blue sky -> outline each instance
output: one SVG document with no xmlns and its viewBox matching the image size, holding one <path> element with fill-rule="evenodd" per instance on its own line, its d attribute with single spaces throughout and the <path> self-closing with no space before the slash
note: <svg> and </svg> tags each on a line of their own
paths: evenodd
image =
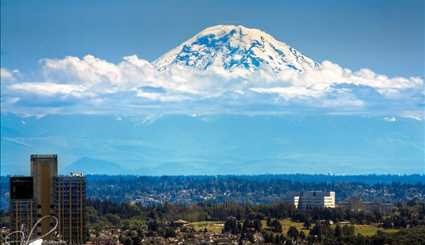
<svg viewBox="0 0 425 245">
<path fill-rule="evenodd" d="M 219 24 L 240 24 L 261 29 L 297 48 L 315 60 L 320 61 L 327 59 L 354 70 L 367 67 L 377 72 L 393 76 L 424 76 L 424 1 L 378 1 L 339 1 L 335 0 L 315 1 L 169 1 L 42 1 L 1 0 L 1 63 L 2 67 L 24 71 L 32 71 L 36 69 L 41 58 L 58 58 L 70 55 L 79 57 L 89 54 L 117 63 L 123 56 L 136 54 L 151 61 L 208 26 Z"/>
<path fill-rule="evenodd" d="M 206 112 L 220 112 L 232 105 L 235 96 L 240 107 L 253 104 L 262 109 L 285 112 L 299 110 L 300 104 L 308 109 L 319 107 L 327 112 L 345 113 L 350 112 L 391 116 L 425 117 L 423 112 L 424 88 L 424 1 L 315 1 L 266 3 L 250 1 L 157 1 L 72 1 L 13 1 L 3 0 L 1 4 L 1 57 L 2 79 L 2 111 L 37 116 L 55 113 L 112 113 L 161 111 L 196 114 Z M 170 68 L 170 72 L 159 72 L 153 61 L 203 30 L 221 24 L 230 26 L 227 31 L 240 25 L 261 30 L 261 34 L 245 28 L 244 32 L 255 35 L 273 35 L 268 40 L 276 44 L 273 40 L 283 41 L 321 65 L 318 71 L 300 73 L 286 72 L 264 76 L 261 71 L 244 78 L 244 72 L 222 72 L 210 70 L 203 73 L 197 70 L 183 71 L 178 67 Z M 276 60 L 281 58 L 270 49 L 266 55 L 257 49 L 259 57 L 275 56 Z M 217 35 L 224 29 L 209 29 Z M 210 99 L 221 96 L 217 103 Z M 182 102 L 178 109 L 173 102 Z M 128 99 L 122 103 L 121 97 Z"/>
<path fill-rule="evenodd" d="M 99 1 L 86 0 L 66 1 L 50 0 L 40 1 L 1 0 L 1 164 L 6 173 L 23 173 L 27 170 L 27 156 L 32 153 L 58 153 L 66 166 L 85 157 L 115 162 L 127 171 L 134 170 L 139 173 L 166 174 L 280 173 L 291 172 L 326 173 L 424 173 L 425 145 L 425 85 L 424 81 L 425 1 L 339 1 L 335 0 L 309 1 Z M 228 59 L 237 64 L 235 69 L 227 69 L 223 64 Z M 264 49 L 253 48 L 251 53 L 246 50 L 260 40 Z M 247 63 L 238 63 L 245 54 Z"/>
</svg>

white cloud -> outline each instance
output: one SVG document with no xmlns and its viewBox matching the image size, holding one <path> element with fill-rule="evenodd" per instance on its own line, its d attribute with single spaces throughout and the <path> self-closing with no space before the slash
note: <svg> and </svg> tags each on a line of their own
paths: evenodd
<svg viewBox="0 0 425 245">
<path fill-rule="evenodd" d="M 425 110 L 421 109 L 423 110 L 410 111 L 408 110 L 402 112 L 401 115 L 402 117 L 412 119 L 419 121 L 424 121 L 425 119 Z"/>
<path fill-rule="evenodd" d="M 0 68 L 0 81 L 12 81 L 16 79 L 16 75 L 20 73 L 19 72 L 18 70 L 11 71 L 5 68 Z"/>
<path fill-rule="evenodd" d="M 2 85 L 2 107 L 9 111 L 31 111 L 31 100 L 33 96 L 50 98 L 46 111 L 55 104 L 55 97 L 62 99 L 72 97 L 63 107 L 55 106 L 54 113 L 72 110 L 70 106 L 79 111 L 107 113 L 130 113 L 148 110 L 164 113 L 168 110 L 172 112 L 183 111 L 193 114 L 195 110 L 208 110 L 218 112 L 222 110 L 249 110 L 249 105 L 258 105 L 275 110 L 287 110 L 301 107 L 320 108 L 333 111 L 348 111 L 352 110 L 369 113 L 373 110 L 380 113 L 387 112 L 410 115 L 406 111 L 419 111 L 423 109 L 424 89 L 424 80 L 419 77 L 390 77 L 374 73 L 369 69 L 363 69 L 354 72 L 326 60 L 316 69 L 308 69 L 302 73 L 290 68 L 277 74 L 264 68 L 257 71 L 238 70 L 229 72 L 220 66 L 215 66 L 203 71 L 175 65 L 163 71 L 159 71 L 153 64 L 134 55 L 125 57 L 119 63 L 115 64 L 91 55 L 87 55 L 82 58 L 68 56 L 62 59 L 43 59 L 41 63 L 40 76 L 35 78 L 21 74 L 15 77 L 15 73 L 3 68 L 1 72 L 2 79 L 15 80 L 12 84 Z M 38 112 L 43 111 L 39 104 Z M 365 88 L 371 91 L 365 94 Z"/>
<path fill-rule="evenodd" d="M 83 92 L 87 90 L 81 85 L 66 84 L 62 84 L 47 82 L 42 82 L 40 83 L 20 83 L 12 84 L 9 88 L 12 90 L 25 93 L 43 95 L 49 96 L 60 95 L 71 95 L 79 97 L 83 97 Z"/>
<path fill-rule="evenodd" d="M 384 117 L 384 120 L 388 122 L 396 122 L 397 121 L 396 117 Z"/>
<path fill-rule="evenodd" d="M 42 60 L 42 68 L 47 79 L 56 79 L 70 82 L 79 81 L 93 86 L 99 83 L 109 83 L 113 84 L 121 80 L 121 76 L 119 68 L 115 65 L 104 60 L 102 60 L 91 55 L 87 55 L 80 59 L 77 57 L 72 57 L 68 56 L 63 59 L 46 59 Z"/>
<path fill-rule="evenodd" d="M 315 98 L 323 96 L 325 91 L 323 90 L 312 89 L 304 87 L 298 86 L 291 86 L 289 87 L 281 87 L 259 88 L 251 88 L 251 90 L 258 93 L 271 94 L 275 94 L 279 95 L 288 100 L 295 98 L 315 97 Z"/>
<path fill-rule="evenodd" d="M 305 88 L 305 92 L 311 91 L 311 94 L 316 95 L 321 92 L 324 92 L 333 86 L 341 84 L 348 84 L 358 86 L 365 86 L 373 88 L 379 93 L 388 98 L 398 98 L 403 91 L 410 89 L 423 89 L 424 85 L 423 79 L 416 77 L 411 77 L 407 78 L 399 77 L 390 78 L 384 75 L 377 74 L 369 69 L 363 69 L 353 72 L 329 61 L 323 61 L 318 70 L 310 69 L 303 73 L 293 72 L 290 74 L 283 72 L 281 76 L 281 80 L 291 82 L 295 86 Z"/>
</svg>

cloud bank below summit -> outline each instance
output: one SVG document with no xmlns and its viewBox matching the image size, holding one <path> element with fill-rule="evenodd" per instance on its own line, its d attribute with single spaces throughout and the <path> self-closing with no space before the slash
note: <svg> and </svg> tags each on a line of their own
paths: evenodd
<svg viewBox="0 0 425 245">
<path fill-rule="evenodd" d="M 159 113 L 188 113 L 192 114 L 225 113 L 289 113 L 302 111 L 331 113 L 372 114 L 409 117 L 417 119 L 424 119 L 424 80 L 420 77 L 390 77 L 376 73 L 369 69 L 353 71 L 326 60 L 311 69 L 307 67 L 301 72 L 296 69 L 273 70 L 266 66 L 260 66 L 260 69 L 227 69 L 215 58 L 214 63 L 205 70 L 177 63 L 170 63 L 166 69 L 160 69 L 157 65 L 134 55 L 125 57 L 116 64 L 91 55 L 87 55 L 81 58 L 70 56 L 61 59 L 49 58 L 41 60 L 39 70 L 31 75 L 9 70 L 5 68 L 1 68 L 2 111 L 31 115 L 40 115 L 60 113 L 122 114 L 127 115 Z M 197 52 L 209 42 L 202 47 L 192 39 L 201 36 L 202 32 L 187 42 Z M 214 33 L 222 40 L 224 34 Z M 241 59 L 239 54 L 231 59 Z M 241 45 L 232 43 L 225 45 Z"/>
<path fill-rule="evenodd" d="M 30 77 L 2 68 L 2 108 L 7 111 L 28 114 L 45 114 L 70 112 L 97 113 L 140 113 L 158 110 L 164 112 L 212 113 L 231 108 L 239 112 L 255 110 L 255 105 L 261 105 L 276 113 L 291 111 L 295 108 L 331 112 L 376 113 L 381 112 L 422 117 L 420 101 L 424 98 L 424 84 L 422 79 L 418 77 L 405 78 L 401 77 L 390 78 L 384 75 L 379 75 L 368 69 L 353 72 L 329 61 L 322 62 L 319 71 L 301 73 L 294 71 L 287 71 L 280 74 L 272 74 L 261 71 L 256 71 L 245 77 L 223 71 L 210 70 L 202 71 L 176 66 L 165 72 L 159 72 L 151 63 L 136 56 L 124 57 L 120 63 L 114 64 L 87 54 L 83 59 L 76 57 L 66 57 L 62 59 L 43 59 L 40 71 L 37 77 Z"/>
</svg>

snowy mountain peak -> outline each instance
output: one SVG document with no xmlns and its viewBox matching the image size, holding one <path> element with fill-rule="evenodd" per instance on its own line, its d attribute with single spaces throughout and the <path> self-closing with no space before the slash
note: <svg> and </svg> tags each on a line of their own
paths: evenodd
<svg viewBox="0 0 425 245">
<path fill-rule="evenodd" d="M 260 69 L 270 69 L 278 73 L 283 70 L 290 69 L 302 72 L 307 69 L 314 69 L 318 67 L 318 64 L 295 49 L 282 42 L 278 41 L 270 35 L 260 30 L 246 27 L 239 25 L 217 25 L 205 29 L 193 37 L 157 59 L 154 63 L 160 70 L 164 70 L 173 65 L 185 66 L 195 68 L 201 70 L 206 70 L 212 67 L 221 68 L 231 72 L 239 69 L 252 71 Z"/>
</svg>

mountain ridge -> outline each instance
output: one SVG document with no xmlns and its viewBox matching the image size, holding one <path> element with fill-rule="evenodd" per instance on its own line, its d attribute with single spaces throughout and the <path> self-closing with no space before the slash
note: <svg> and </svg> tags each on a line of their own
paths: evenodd
<svg viewBox="0 0 425 245">
<path fill-rule="evenodd" d="M 125 174 L 129 172 L 124 169 L 116 163 L 110 161 L 98 159 L 87 157 L 82 157 L 60 170 L 64 174 L 68 174 L 71 172 L 81 172 L 86 175 L 87 174 Z"/>
<path fill-rule="evenodd" d="M 32 117 L 11 117 L 2 121 L 1 128 L 12 128 L 19 133 L 2 137 L 1 160 L 2 174 L 29 174 L 29 155 L 39 152 L 59 154 L 59 168 L 65 168 L 77 159 L 82 158 L 80 165 L 61 173 L 68 174 L 71 170 L 91 174 L 141 174 L 145 175 L 232 174 L 287 173 L 326 173 L 331 172 L 337 174 L 392 173 L 423 173 L 423 152 L 419 146 L 424 141 L 423 122 L 412 119 L 397 118 L 394 122 L 381 117 L 330 115 L 215 115 L 205 116 L 171 115 L 160 117 L 147 123 L 140 119 L 124 117 L 118 120 L 114 116 L 86 115 L 54 115 L 40 118 Z M 102 160 L 118 164 L 124 171 L 116 171 Z M 84 130 L 74 125 L 77 120 Z M 49 131 L 39 131 L 47 127 Z M 97 160 L 84 159 L 84 156 Z M 24 119 L 25 124 L 20 123 Z"/>
</svg>

